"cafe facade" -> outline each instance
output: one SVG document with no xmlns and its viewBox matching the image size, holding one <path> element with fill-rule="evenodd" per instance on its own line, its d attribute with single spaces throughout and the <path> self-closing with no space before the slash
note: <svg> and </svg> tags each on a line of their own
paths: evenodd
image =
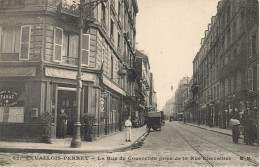
<svg viewBox="0 0 260 167">
<path fill-rule="evenodd" d="M 20 140 L 41 140 L 42 134 L 43 126 L 39 120 L 44 112 L 48 112 L 52 117 L 51 127 L 52 138 L 57 138 L 61 137 L 61 133 L 58 128 L 60 111 L 64 109 L 67 116 L 67 126 L 66 137 L 72 137 L 73 133 L 73 125 L 75 121 L 76 103 L 76 95 L 77 85 L 76 80 L 78 63 L 79 41 L 77 8 L 73 8 L 70 1 L 47 0 L 41 1 L 23 0 L 19 2 L 8 0 L 6 4 L 0 7 L 0 125 L 0 139 L 5 140 L 15 139 Z M 90 21 L 84 22 L 85 26 L 81 37 L 82 41 L 82 72 L 81 79 L 82 83 L 80 112 L 81 124 L 83 124 L 82 119 L 84 114 L 91 113 L 95 114 L 94 132 L 96 136 L 100 136 L 115 132 L 123 129 L 123 121 L 130 115 L 134 104 L 133 97 L 135 77 L 135 72 L 133 67 L 135 55 L 134 49 L 135 31 L 135 17 L 138 10 L 136 1 L 120 1 L 101 3 L 93 9 Z M 120 17 L 115 13 L 120 12 Z M 126 73 L 121 75 L 122 71 Z M 82 125 L 81 132 L 83 131 Z"/>
</svg>

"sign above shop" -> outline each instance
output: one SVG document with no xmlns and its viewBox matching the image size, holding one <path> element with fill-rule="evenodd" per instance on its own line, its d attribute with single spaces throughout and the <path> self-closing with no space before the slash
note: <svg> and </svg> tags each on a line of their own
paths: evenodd
<svg viewBox="0 0 260 167">
<path fill-rule="evenodd" d="M 4 90 L 0 91 L 0 106 L 12 106 L 16 104 L 17 104 L 17 99 L 18 95 L 17 97 L 18 93 L 15 91 L 7 90 Z"/>
<path fill-rule="evenodd" d="M 45 69 L 45 76 L 52 77 L 68 79 L 76 80 L 77 72 L 78 71 L 74 71 L 62 69 L 47 67 Z M 87 81 L 94 82 L 95 80 L 95 75 L 90 73 L 86 73 L 84 72 L 81 77 L 82 82 L 83 81 Z"/>
</svg>

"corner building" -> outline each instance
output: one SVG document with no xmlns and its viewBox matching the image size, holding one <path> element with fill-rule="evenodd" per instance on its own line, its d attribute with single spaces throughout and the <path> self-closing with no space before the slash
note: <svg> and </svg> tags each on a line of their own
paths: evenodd
<svg viewBox="0 0 260 167">
<path fill-rule="evenodd" d="M 52 114 L 52 139 L 60 136 L 57 126 L 59 119 L 58 115 L 61 109 L 65 109 L 68 116 L 67 129 L 67 135 L 72 137 L 76 108 L 76 80 L 78 61 L 79 27 L 79 10 L 72 0 L 22 0 L 18 1 L 12 0 L 3 0 L 0 9 L 0 130 L 0 139 L 6 139 L 10 138 L 19 139 L 38 140 L 41 136 L 42 125 L 36 121 L 45 111 Z M 100 3 L 96 6 L 89 6 L 83 10 L 85 19 L 82 40 L 82 71 L 81 116 L 86 113 L 94 113 L 96 117 L 94 129 L 96 136 L 100 136 L 122 130 L 124 121 L 131 112 L 133 104 L 132 98 L 134 93 L 133 86 L 136 75 L 133 66 L 135 58 L 136 16 L 138 12 L 138 6 L 136 0 L 111 0 Z M 127 70 L 126 76 L 122 79 L 117 72 L 122 68 Z"/>
</svg>

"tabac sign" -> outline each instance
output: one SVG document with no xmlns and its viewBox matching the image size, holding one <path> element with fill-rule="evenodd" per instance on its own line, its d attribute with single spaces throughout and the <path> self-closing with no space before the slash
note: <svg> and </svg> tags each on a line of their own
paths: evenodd
<svg viewBox="0 0 260 167">
<path fill-rule="evenodd" d="M 12 106 L 16 104 L 17 104 L 17 97 L 18 93 L 15 91 L 7 90 L 4 90 L 0 91 L 0 106 Z"/>
</svg>

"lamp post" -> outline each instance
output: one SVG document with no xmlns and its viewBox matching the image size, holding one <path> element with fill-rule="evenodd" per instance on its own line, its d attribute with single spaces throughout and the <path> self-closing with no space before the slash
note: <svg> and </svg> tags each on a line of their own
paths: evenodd
<svg viewBox="0 0 260 167">
<path fill-rule="evenodd" d="M 82 55 L 82 37 L 84 25 L 84 18 L 89 17 L 87 16 L 83 16 L 84 14 L 84 7 L 88 6 L 87 5 L 96 3 L 95 6 L 90 9 L 89 8 L 88 15 L 99 3 L 104 2 L 108 1 L 106 0 L 101 0 L 93 1 L 85 3 L 85 1 L 84 0 L 80 0 L 80 3 L 78 4 L 79 12 L 79 43 L 78 62 L 77 76 L 76 79 L 77 83 L 76 102 L 76 110 L 74 126 L 73 134 L 73 138 L 71 142 L 71 147 L 76 148 L 80 147 L 81 145 L 81 140 L 80 129 L 81 125 L 80 120 L 80 115 L 81 97 L 82 86 L 81 73 Z"/>
</svg>

